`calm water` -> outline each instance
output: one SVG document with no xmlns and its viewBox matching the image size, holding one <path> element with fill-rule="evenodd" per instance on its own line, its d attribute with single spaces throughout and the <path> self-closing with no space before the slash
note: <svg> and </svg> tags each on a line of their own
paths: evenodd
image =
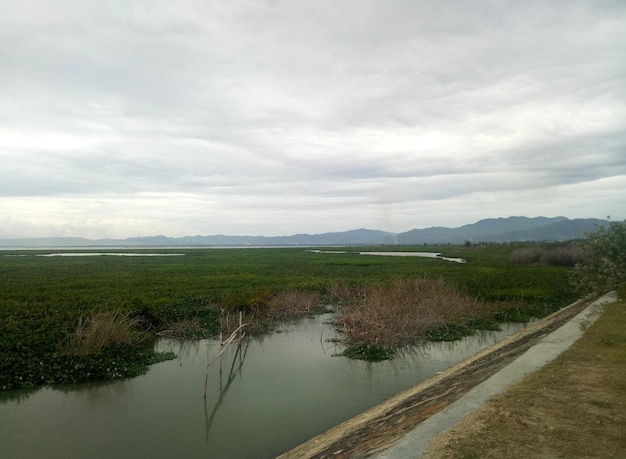
<svg viewBox="0 0 626 459">
<path fill-rule="evenodd" d="M 46 388 L 29 394 L 13 393 L 0 395 L 0 455 L 4 458 L 173 458 L 268 458 L 273 457 L 452 365 L 521 328 L 521 324 L 507 325 L 503 332 L 488 332 L 453 343 L 433 343 L 388 362 L 368 363 L 332 356 L 342 350 L 326 340 L 334 337 L 333 328 L 325 324 L 330 315 L 301 320 L 285 327 L 281 332 L 251 340 L 236 355 L 236 346 L 224 354 L 222 378 L 217 361 L 210 368 L 207 402 L 203 399 L 207 344 L 213 357 L 218 351 L 216 342 L 202 341 L 181 343 L 165 339 L 158 344 L 159 350 L 172 350 L 178 355 L 176 359 L 154 365 L 146 375 L 129 380 L 106 384 L 86 384 L 63 390 Z"/>
<path fill-rule="evenodd" d="M 312 253 L 341 254 L 354 254 L 370 256 L 381 256 L 404 257 L 418 257 L 433 258 L 460 263 L 466 263 L 465 259 L 453 257 L 445 257 L 441 256 L 441 253 L 433 252 L 416 252 L 412 251 L 408 252 L 396 251 L 389 252 L 383 251 L 361 252 L 353 252 L 333 250 L 326 250 L 312 249 L 307 251 Z"/>
</svg>

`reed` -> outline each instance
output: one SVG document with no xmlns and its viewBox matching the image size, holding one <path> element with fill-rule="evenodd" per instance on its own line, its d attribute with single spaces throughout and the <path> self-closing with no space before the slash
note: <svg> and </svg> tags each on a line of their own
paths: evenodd
<svg viewBox="0 0 626 459">
<path fill-rule="evenodd" d="M 280 292 L 273 296 L 269 303 L 269 306 L 265 312 L 267 318 L 273 320 L 287 320 L 309 314 L 313 313 L 315 309 L 319 307 L 320 301 L 319 294 L 311 292 L 289 290 Z"/>
<path fill-rule="evenodd" d="M 69 354 L 85 355 L 99 352 L 105 348 L 121 345 L 137 345 L 146 339 L 147 335 L 139 330 L 141 322 L 140 317 L 132 317 L 117 311 L 97 311 L 79 318 L 76 330 L 67 340 L 64 351 Z"/>
<path fill-rule="evenodd" d="M 359 288 L 350 295 L 343 292 L 344 301 L 334 322 L 337 328 L 344 333 L 346 344 L 351 345 L 363 343 L 375 344 L 388 347 L 400 347 L 415 344 L 425 339 L 429 332 L 450 324 L 461 324 L 484 316 L 488 310 L 485 304 L 465 295 L 442 280 L 410 279 L 378 284 Z"/>
<path fill-rule="evenodd" d="M 157 336 L 162 337 L 185 339 L 192 339 L 202 337 L 204 331 L 198 318 L 196 317 L 190 319 L 183 319 L 167 325 L 168 328 L 157 333 Z"/>
<path fill-rule="evenodd" d="M 228 335 L 239 326 L 238 316 L 244 313 L 248 324 L 246 331 L 249 335 L 256 335 L 264 333 L 273 328 L 275 324 L 318 312 L 321 308 L 320 293 L 295 290 L 285 290 L 272 295 L 265 293 L 261 295 L 257 294 L 234 303 L 229 299 L 220 303 L 207 305 L 208 309 L 219 310 L 219 327 L 220 333 Z"/>
</svg>

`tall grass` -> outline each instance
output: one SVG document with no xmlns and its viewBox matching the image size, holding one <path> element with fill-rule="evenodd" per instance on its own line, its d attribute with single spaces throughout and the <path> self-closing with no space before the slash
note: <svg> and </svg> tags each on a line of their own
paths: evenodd
<svg viewBox="0 0 626 459">
<path fill-rule="evenodd" d="M 132 317 L 117 311 L 98 311 L 79 318 L 78 324 L 75 332 L 70 335 L 63 350 L 68 354 L 85 355 L 99 352 L 106 348 L 122 345 L 135 345 L 144 341 L 147 335 L 140 331 L 141 317 Z"/>
<path fill-rule="evenodd" d="M 582 261 L 582 251 L 579 245 L 572 243 L 567 244 L 569 245 L 550 248 L 536 246 L 524 247 L 515 250 L 511 253 L 510 257 L 512 264 L 525 265 L 542 265 L 572 267 Z"/>
<path fill-rule="evenodd" d="M 220 310 L 220 330 L 222 334 L 228 335 L 239 326 L 238 314 L 240 310 L 245 316 L 244 321 L 249 324 L 246 330 L 247 334 L 256 334 L 265 332 L 277 323 L 290 320 L 317 312 L 321 309 L 320 295 L 315 292 L 309 292 L 297 290 L 285 290 L 272 295 L 266 292 L 258 292 L 245 301 L 233 302 L 232 298 L 226 298 L 220 303 L 209 305 L 208 308 Z"/>
<path fill-rule="evenodd" d="M 441 279 L 436 280 L 424 279 L 407 279 L 361 287 L 353 290 L 337 287 L 334 292 L 343 298 L 343 303 L 335 320 L 335 324 L 340 331 L 344 332 L 347 344 L 372 343 L 389 347 L 400 347 L 417 343 L 426 338 L 429 332 L 453 324 L 462 324 L 483 317 L 487 311 L 485 304 L 462 293 Z"/>
<path fill-rule="evenodd" d="M 273 296 L 265 313 L 267 317 L 272 320 L 287 320 L 304 315 L 312 314 L 320 305 L 320 297 L 318 293 L 293 290 L 288 291 L 282 291 Z"/>
</svg>

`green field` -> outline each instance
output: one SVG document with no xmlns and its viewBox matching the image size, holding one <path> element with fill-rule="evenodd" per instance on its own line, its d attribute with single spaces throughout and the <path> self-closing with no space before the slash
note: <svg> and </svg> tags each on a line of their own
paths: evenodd
<svg viewBox="0 0 626 459">
<path fill-rule="evenodd" d="M 190 249 L 126 249 L 133 253 L 175 253 L 183 256 L 127 256 L 43 257 L 52 251 L 0 251 L 0 389 L 6 390 L 43 385 L 134 376 L 146 370 L 149 364 L 165 356 L 155 356 L 149 343 L 114 346 L 85 354 L 65 351 L 68 340 L 86 317 L 97 312 L 116 311 L 125 316 L 147 318 L 152 327 L 144 334 L 151 335 L 180 321 L 194 319 L 200 326 L 196 336 L 209 336 L 218 332 L 220 308 L 248 307 L 281 292 L 290 291 L 312 292 L 318 294 L 322 303 L 329 303 L 332 290 L 339 284 L 354 287 L 403 279 L 419 278 L 442 279 L 471 296 L 489 302 L 514 303 L 520 316 L 544 315 L 569 303 L 577 297 L 568 282 L 569 268 L 549 266 L 524 266 L 511 264 L 510 253 L 519 246 L 493 245 L 482 246 L 339 248 L 348 251 L 441 251 L 444 256 L 465 258 L 468 263 L 462 264 L 427 258 L 368 256 L 351 253 L 314 253 L 304 248 Z"/>
</svg>

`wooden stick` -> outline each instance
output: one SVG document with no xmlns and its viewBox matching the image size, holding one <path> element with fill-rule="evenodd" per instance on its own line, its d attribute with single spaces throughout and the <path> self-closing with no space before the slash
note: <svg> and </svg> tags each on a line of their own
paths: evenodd
<svg viewBox="0 0 626 459">
<path fill-rule="evenodd" d="M 239 330 L 241 330 L 242 326 L 242 312 L 240 309 L 239 314 Z M 241 338 L 241 332 L 240 334 L 240 340 Z"/>
<path fill-rule="evenodd" d="M 207 389 L 208 379 L 208 373 L 210 362 L 209 354 L 210 350 L 210 343 L 207 343 L 207 351 L 206 366 L 205 373 L 204 392 L 204 399 L 206 400 Z"/>
<path fill-rule="evenodd" d="M 219 352 L 220 360 L 219 367 L 220 379 L 221 381 L 222 373 L 222 358 L 221 358 L 223 346 L 223 334 L 221 326 L 220 327 L 220 334 L 219 338 L 220 346 L 220 354 Z"/>
<path fill-rule="evenodd" d="M 219 357 L 220 361 L 220 377 L 222 373 L 222 361 L 221 357 L 228 347 L 235 339 L 243 328 L 249 324 L 245 323 L 240 325 L 230 336 L 225 342 L 222 342 L 222 333 L 220 333 L 220 351 L 216 357 L 211 361 L 209 358 L 209 354 L 210 344 L 207 344 L 207 357 L 205 373 L 204 398 L 206 399 L 207 388 L 208 380 L 208 372 L 209 366 L 213 364 Z M 237 341 L 242 341 L 245 336 L 244 332 Z"/>
<path fill-rule="evenodd" d="M 223 344 L 222 348 L 219 354 L 215 357 L 211 363 L 211 364 L 224 353 L 228 346 L 229 345 L 234 341 L 240 329 L 248 325 L 247 322 L 246 324 L 242 324 L 242 326 L 237 328 L 231 335 Z"/>
</svg>

